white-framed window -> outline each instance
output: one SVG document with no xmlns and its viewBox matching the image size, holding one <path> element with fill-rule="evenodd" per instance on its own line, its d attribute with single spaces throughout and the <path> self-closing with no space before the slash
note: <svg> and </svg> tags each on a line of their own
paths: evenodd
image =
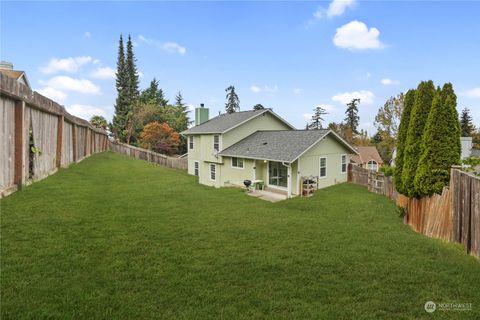
<svg viewBox="0 0 480 320">
<path fill-rule="evenodd" d="M 242 168 L 243 170 L 244 166 L 244 162 L 242 158 L 232 157 L 231 160 L 232 167 L 237 168 Z"/>
<path fill-rule="evenodd" d="M 367 167 L 369 170 L 378 171 L 378 165 L 376 161 L 374 160 L 370 160 L 369 162 L 368 160 Z"/>
<path fill-rule="evenodd" d="M 190 135 L 192 136 L 189 136 L 189 149 L 192 150 L 194 149 L 194 136 Z"/>
<path fill-rule="evenodd" d="M 347 171 L 347 157 L 344 153 L 344 155 L 341 155 L 341 173 L 346 173 Z"/>
<path fill-rule="evenodd" d="M 212 181 L 216 181 L 216 164 L 210 164 L 210 180 Z"/>
<path fill-rule="evenodd" d="M 199 176 L 199 163 L 200 162 L 196 161 L 194 163 L 194 174 L 195 176 Z"/>
<path fill-rule="evenodd" d="M 320 157 L 319 172 L 319 177 L 321 178 L 325 178 L 327 175 L 327 158 L 325 157 Z"/>
<path fill-rule="evenodd" d="M 213 150 L 215 151 L 219 151 L 220 147 L 220 140 L 219 135 L 214 135 L 213 138 Z"/>
</svg>

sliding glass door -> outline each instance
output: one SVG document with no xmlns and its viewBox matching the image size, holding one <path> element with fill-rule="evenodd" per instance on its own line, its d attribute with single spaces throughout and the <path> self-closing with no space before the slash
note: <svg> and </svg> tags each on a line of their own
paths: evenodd
<svg viewBox="0 0 480 320">
<path fill-rule="evenodd" d="M 281 162 L 277 162 L 269 161 L 268 169 L 269 177 L 268 182 L 269 180 L 269 185 L 274 186 L 286 188 L 287 186 L 287 167 L 282 164 Z"/>
</svg>

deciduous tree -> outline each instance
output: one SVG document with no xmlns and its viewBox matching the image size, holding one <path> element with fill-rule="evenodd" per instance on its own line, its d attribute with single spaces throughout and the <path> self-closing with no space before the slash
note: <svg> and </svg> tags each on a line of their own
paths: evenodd
<svg viewBox="0 0 480 320">
<path fill-rule="evenodd" d="M 140 146 L 144 148 L 150 149 L 156 152 L 169 155 L 173 153 L 177 150 L 180 140 L 180 135 L 176 132 L 166 123 L 161 123 L 156 121 L 146 125 L 143 130 L 140 136 Z"/>
</svg>

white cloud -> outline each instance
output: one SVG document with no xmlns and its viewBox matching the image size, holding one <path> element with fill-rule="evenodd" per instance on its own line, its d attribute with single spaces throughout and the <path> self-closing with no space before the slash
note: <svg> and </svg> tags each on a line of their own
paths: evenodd
<svg viewBox="0 0 480 320">
<path fill-rule="evenodd" d="M 107 67 L 99 67 L 91 72 L 90 75 L 91 77 L 99 79 L 115 79 L 116 77 L 116 72 L 113 68 Z"/>
<path fill-rule="evenodd" d="M 184 55 L 186 52 L 186 48 L 182 46 L 181 47 L 178 43 L 172 42 L 165 42 L 162 47 L 166 52 L 173 53 L 177 53 L 181 55 Z"/>
<path fill-rule="evenodd" d="M 274 87 L 265 86 L 265 91 L 269 93 L 274 93 L 278 91 L 278 86 L 276 85 L 272 86 Z"/>
<path fill-rule="evenodd" d="M 335 95 L 331 98 L 333 101 L 339 102 L 345 105 L 350 102 L 355 98 L 359 98 L 361 104 L 366 104 L 368 105 L 373 103 L 375 96 L 371 91 L 363 90 L 359 90 L 361 91 L 357 91 L 349 92 L 339 93 Z"/>
<path fill-rule="evenodd" d="M 88 31 L 84 33 L 84 38 L 91 38 L 91 33 Z"/>
<path fill-rule="evenodd" d="M 80 67 L 88 63 L 92 62 L 92 57 L 88 56 L 82 56 L 78 57 L 70 57 L 62 59 L 52 58 L 47 65 L 39 68 L 42 73 L 46 74 L 50 74 L 63 71 L 64 72 L 74 73 L 78 71 Z"/>
<path fill-rule="evenodd" d="M 253 85 L 251 87 L 250 85 L 250 90 L 255 93 L 259 93 L 261 90 L 261 88 L 257 86 Z"/>
<path fill-rule="evenodd" d="M 381 79 L 381 83 L 384 85 L 388 86 L 389 85 L 398 85 L 400 82 L 398 80 L 394 80 L 387 78 L 383 78 L 385 79 Z"/>
<path fill-rule="evenodd" d="M 104 117 L 108 116 L 106 110 L 110 107 L 98 107 L 86 105 L 76 104 L 73 105 L 65 107 L 67 111 L 71 114 L 84 119 L 88 120 L 94 115 L 99 115 Z"/>
<path fill-rule="evenodd" d="M 137 69 L 137 74 L 139 78 L 142 78 L 144 75 L 144 73 L 138 70 Z"/>
<path fill-rule="evenodd" d="M 369 29 L 365 23 L 355 20 L 336 29 L 336 33 L 333 39 L 334 44 L 338 47 L 353 50 L 376 49 L 382 49 L 385 45 L 380 41 L 379 37 L 380 33 L 378 29 L 373 27 Z"/>
<path fill-rule="evenodd" d="M 326 9 L 322 7 L 319 7 L 313 14 L 314 18 L 319 19 L 325 16 L 329 18 L 335 17 L 336 16 L 340 16 L 344 13 L 347 8 L 352 8 L 354 5 L 356 1 L 354 0 L 334 0 L 328 5 L 330 6 Z"/>
<path fill-rule="evenodd" d="M 365 75 L 366 78 L 370 78 L 371 77 L 371 73 L 369 72 L 368 71 Z"/>
<path fill-rule="evenodd" d="M 67 94 L 59 90 L 57 90 L 51 87 L 44 87 L 46 88 L 35 90 L 42 95 L 51 99 L 57 102 L 63 102 L 67 98 Z"/>
<path fill-rule="evenodd" d="M 326 111 L 330 113 L 336 111 L 336 109 L 333 105 L 325 104 L 320 104 L 315 107 L 320 107 L 324 109 Z"/>
<path fill-rule="evenodd" d="M 300 88 L 294 88 L 293 91 L 293 93 L 298 95 L 299 94 L 301 93 L 302 89 Z"/>
<path fill-rule="evenodd" d="M 302 116 L 303 117 L 305 121 L 307 121 L 311 120 L 311 119 L 313 115 L 312 113 L 303 113 Z"/>
<path fill-rule="evenodd" d="M 179 44 L 175 42 L 163 42 L 156 40 L 147 38 L 142 35 L 138 35 L 139 42 L 145 43 L 145 44 L 154 46 L 168 53 L 172 54 L 177 53 L 181 55 L 185 55 L 187 51 L 186 47 L 182 46 Z"/>
<path fill-rule="evenodd" d="M 475 98 L 480 98 L 480 87 L 478 87 L 467 91 L 466 94 L 468 97 Z"/>
<path fill-rule="evenodd" d="M 41 84 L 51 87 L 57 90 L 75 91 L 81 93 L 98 95 L 102 93 L 99 87 L 89 80 L 85 79 L 77 79 L 66 76 L 56 76 L 46 81 L 40 81 Z"/>
</svg>

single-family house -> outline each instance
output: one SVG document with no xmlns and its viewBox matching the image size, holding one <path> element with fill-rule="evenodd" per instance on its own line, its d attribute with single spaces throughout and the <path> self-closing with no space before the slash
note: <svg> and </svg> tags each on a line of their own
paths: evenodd
<svg viewBox="0 0 480 320">
<path fill-rule="evenodd" d="M 297 130 L 291 125 L 270 109 L 255 110 L 223 114 L 208 120 L 208 109 L 202 106 L 195 110 L 196 116 L 196 125 L 181 133 L 188 138 L 188 173 L 199 177 L 199 183 L 216 187 L 231 186 L 243 186 L 243 180 L 261 181 L 266 186 L 284 193 L 288 196 L 299 195 L 301 191 L 302 178 L 311 177 L 318 177 L 318 187 L 320 188 L 347 181 L 347 166 L 350 160 L 350 155 L 358 153 L 355 149 L 332 130 Z"/>
<path fill-rule="evenodd" d="M 360 146 L 356 148 L 359 154 L 352 156 L 351 161 L 354 164 L 361 167 L 366 168 L 370 170 L 378 171 L 379 167 L 384 163 L 375 146 Z"/>
<path fill-rule="evenodd" d="M 0 72 L 8 77 L 12 78 L 26 86 L 31 89 L 30 84 L 27 77 L 25 72 L 24 71 L 16 70 L 13 69 L 13 64 L 9 62 L 1 60 L 0 65 Z"/>
</svg>

